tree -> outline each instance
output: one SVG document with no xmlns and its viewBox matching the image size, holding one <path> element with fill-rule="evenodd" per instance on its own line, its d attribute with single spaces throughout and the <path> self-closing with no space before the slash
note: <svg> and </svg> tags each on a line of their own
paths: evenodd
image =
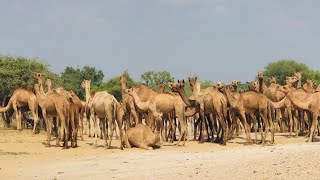
<svg viewBox="0 0 320 180">
<path fill-rule="evenodd" d="M 119 101 L 121 101 L 122 97 L 121 86 L 120 88 L 119 80 L 119 76 L 115 76 L 117 77 L 114 77 L 101 84 L 100 86 L 92 89 L 94 91 L 100 91 L 105 90 L 109 93 L 113 95 Z M 130 76 L 128 72 L 129 71 L 124 71 L 122 75 L 123 75 L 126 77 L 127 81 L 127 87 L 130 88 L 134 85 L 137 85 L 137 81 L 136 83 Z"/>
<path fill-rule="evenodd" d="M 309 68 L 306 64 L 300 63 L 294 60 L 289 60 L 283 59 L 285 60 L 279 60 L 275 62 L 269 63 L 265 69 L 264 74 L 266 79 L 271 76 L 275 76 L 279 84 L 285 84 L 286 76 L 293 76 L 294 72 L 299 71 L 302 73 L 302 83 L 303 83 L 308 79 L 312 79 L 318 82 L 320 82 L 320 75 L 319 71 L 316 71 Z"/>
<path fill-rule="evenodd" d="M 91 80 L 91 86 L 93 89 L 101 85 L 104 75 L 102 71 L 97 69 L 93 67 L 86 66 L 81 69 L 77 68 L 69 67 L 67 66 L 64 71 L 64 72 L 61 73 L 61 77 L 63 81 L 63 87 L 67 90 L 71 90 L 75 92 L 79 97 L 83 99 L 85 95 L 85 91 L 81 88 L 81 84 L 84 79 L 89 80 Z"/>
<path fill-rule="evenodd" d="M 61 84 L 61 79 L 57 75 L 50 71 L 49 65 L 35 58 L 18 57 L 10 56 L 4 56 L 0 55 L 0 94 L 1 100 L 5 96 L 12 94 L 15 89 L 22 87 L 29 89 L 32 89 L 36 81 L 31 74 L 33 71 L 41 73 L 46 76 L 44 77 L 50 78 L 56 82 L 57 84 Z"/>
<path fill-rule="evenodd" d="M 148 71 L 142 74 L 141 75 L 141 80 L 149 86 L 154 89 L 157 89 L 157 86 L 162 83 L 173 82 L 174 80 L 174 79 L 168 71 L 157 72 L 153 71 Z"/>
</svg>

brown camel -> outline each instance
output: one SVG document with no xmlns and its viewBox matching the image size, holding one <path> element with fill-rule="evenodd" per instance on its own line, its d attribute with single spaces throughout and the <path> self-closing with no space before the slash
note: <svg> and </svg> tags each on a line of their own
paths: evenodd
<svg viewBox="0 0 320 180">
<path fill-rule="evenodd" d="M 82 116 L 84 111 L 84 107 L 81 101 L 77 95 L 72 91 L 69 92 L 70 96 L 69 98 L 70 104 L 70 113 L 69 111 L 70 122 L 72 130 L 72 137 L 71 146 L 73 147 L 77 147 L 77 135 L 79 127 L 79 124 L 81 129 L 80 132 L 82 142 L 83 140 L 83 125 Z"/>
<path fill-rule="evenodd" d="M 181 135 L 179 140 L 177 144 L 178 146 L 181 140 L 183 141 L 183 145 L 185 145 L 185 142 L 187 134 L 187 130 L 185 112 L 185 106 L 180 96 L 169 94 L 167 93 L 163 94 L 159 94 L 155 96 L 146 102 L 143 102 L 140 98 L 137 93 L 138 89 L 134 87 L 130 89 L 127 89 L 125 92 L 132 96 L 134 100 L 136 105 L 138 108 L 148 112 L 151 113 L 151 125 L 156 124 L 156 126 L 157 130 L 163 129 L 162 128 L 163 124 L 162 119 L 158 118 L 155 118 L 156 115 L 161 114 L 168 114 L 174 112 L 179 121 L 181 128 Z M 165 138 L 164 133 L 162 133 L 162 139 L 164 140 Z M 153 120 L 155 120 L 155 123 L 153 123 Z"/>
<path fill-rule="evenodd" d="M 256 112 L 258 112 L 260 116 L 261 116 L 264 123 L 265 128 L 264 133 L 264 137 L 262 137 L 262 144 L 264 144 L 266 139 L 267 134 L 269 130 L 269 123 L 271 127 L 271 143 L 274 143 L 274 127 L 271 115 L 271 111 L 272 105 L 268 98 L 262 94 L 258 92 L 254 91 L 248 91 L 240 94 L 240 96 L 238 99 L 232 96 L 232 94 L 228 86 L 225 87 L 225 93 L 226 91 L 227 98 L 231 106 L 236 110 L 241 121 L 245 129 L 245 132 L 247 136 L 247 144 L 252 144 L 251 139 L 249 131 L 247 122 L 246 121 L 245 113 L 252 114 Z"/>
<path fill-rule="evenodd" d="M 98 127 L 99 121 L 101 121 L 102 127 L 102 131 L 104 136 L 105 142 L 105 147 L 110 149 L 112 140 L 113 134 L 113 130 L 114 130 L 113 126 L 116 120 L 117 122 L 120 133 L 120 138 L 122 141 L 122 123 L 117 117 L 117 109 L 118 109 L 120 105 L 113 95 L 110 94 L 106 91 L 102 91 L 94 94 L 93 98 L 89 98 L 88 107 L 90 110 L 91 117 L 93 120 L 95 132 L 95 135 L 94 148 L 97 148 L 97 141 Z M 108 139 L 107 137 L 108 133 L 108 127 L 109 125 L 110 129 L 109 143 L 107 143 Z M 122 142 L 120 145 L 120 149 L 123 149 L 123 145 Z M 106 118 L 108 119 L 107 123 L 109 124 L 106 124 Z"/>
<path fill-rule="evenodd" d="M 312 124 L 310 130 L 310 136 L 308 142 L 312 142 L 313 140 L 315 130 L 317 127 L 318 122 L 318 118 L 320 111 L 320 92 L 317 92 L 310 95 L 310 96 L 304 99 L 303 100 L 299 98 L 292 93 L 288 93 L 287 97 L 288 97 L 293 104 L 297 107 L 304 110 L 310 111 L 312 114 Z"/>
<path fill-rule="evenodd" d="M 170 89 L 174 92 L 178 93 L 182 99 L 185 104 L 192 110 L 189 110 L 194 112 L 189 114 L 190 116 L 194 116 L 197 112 L 199 115 L 200 111 L 200 106 L 196 101 L 193 95 L 189 97 L 187 96 L 185 91 L 184 88 L 184 84 L 185 84 L 184 80 L 178 80 L 178 83 L 168 82 L 167 84 Z M 199 116 L 198 120 L 195 120 L 194 123 L 194 140 L 196 140 L 197 130 L 197 126 L 201 120 Z M 188 116 L 187 114 L 189 113 L 187 110 L 185 114 L 187 118 Z"/>
<path fill-rule="evenodd" d="M 17 130 L 22 130 L 22 126 L 23 110 L 25 107 L 29 108 L 31 112 L 34 119 L 34 122 L 33 133 L 36 133 L 37 126 L 39 121 L 38 112 L 38 102 L 35 94 L 31 91 L 27 89 L 20 88 L 16 90 L 15 90 L 8 103 L 6 107 L 1 107 L 0 109 L 0 113 L 5 112 L 12 108 L 14 109 L 16 115 L 17 125 Z"/>
<path fill-rule="evenodd" d="M 205 114 L 215 114 L 217 119 L 222 127 L 223 135 L 220 137 L 223 138 L 217 141 L 220 141 L 221 145 L 226 145 L 227 140 L 228 128 L 226 123 L 227 119 L 227 100 L 225 96 L 217 89 L 212 87 L 210 87 L 202 91 L 200 91 L 200 83 L 198 82 L 196 77 L 189 77 L 188 79 L 195 99 L 200 106 L 200 112 L 202 127 L 204 127 Z M 202 137 L 202 142 L 204 141 Z"/>
<path fill-rule="evenodd" d="M 298 109 L 302 109 L 298 107 L 293 105 L 291 99 L 288 98 L 288 95 L 291 95 L 291 97 L 295 97 L 295 99 L 299 99 L 301 101 L 310 97 L 315 91 L 314 86 L 314 82 L 311 80 L 307 80 L 307 81 L 301 88 L 297 89 L 293 88 L 291 84 L 286 85 L 278 87 L 279 90 L 287 95 L 284 99 L 276 103 L 272 103 L 275 108 L 283 108 L 283 107 L 287 108 L 287 111 L 290 122 L 290 133 L 292 130 L 292 122 L 294 121 L 294 123 L 296 134 L 295 136 L 298 136 L 298 122 L 297 117 L 298 119 L 298 114 L 294 110 Z M 300 120 L 301 124 L 300 130 L 303 134 L 303 119 Z M 294 116 L 294 120 L 292 118 L 292 111 L 294 111 Z M 304 115 L 306 117 L 305 112 Z"/>
<path fill-rule="evenodd" d="M 123 92 L 127 89 L 127 86 L 126 81 L 127 83 L 126 77 L 122 75 L 122 76 L 119 77 L 119 81 L 122 92 L 122 102 L 125 109 L 125 110 L 131 114 L 134 120 L 135 124 L 139 123 L 137 122 L 142 122 L 142 117 L 141 113 L 143 112 L 137 112 L 137 110 L 134 103 L 133 97 Z M 133 123 L 132 124 L 131 119 L 128 119 L 127 122 L 127 128 L 130 128 Z M 129 116 L 128 116 L 129 118 L 131 117 Z M 139 113 L 139 118 L 138 116 Z"/>
<path fill-rule="evenodd" d="M 62 95 L 61 95 L 54 91 L 48 92 L 44 95 L 41 95 L 40 91 L 40 87 L 39 84 L 35 84 L 34 87 L 39 104 L 42 110 L 42 114 L 46 122 L 47 132 L 47 142 L 46 147 L 50 147 L 51 134 L 52 124 L 52 118 L 55 117 L 59 120 L 62 128 L 63 133 L 62 131 L 61 135 L 64 135 L 63 140 L 64 138 L 64 148 L 68 148 L 69 128 L 69 120 L 68 116 L 70 105 L 67 99 Z M 56 146 L 60 146 L 58 135 L 56 132 Z"/>
<path fill-rule="evenodd" d="M 143 149 L 148 150 L 152 150 L 155 146 L 160 140 L 160 136 L 159 131 L 156 131 L 154 134 L 151 129 L 151 128 L 143 124 L 137 124 L 136 126 L 128 130 L 124 136 L 123 141 L 125 144 L 126 148 L 131 148 L 131 146 L 134 146 Z M 157 118 L 161 118 L 163 117 L 159 117 Z"/>
</svg>

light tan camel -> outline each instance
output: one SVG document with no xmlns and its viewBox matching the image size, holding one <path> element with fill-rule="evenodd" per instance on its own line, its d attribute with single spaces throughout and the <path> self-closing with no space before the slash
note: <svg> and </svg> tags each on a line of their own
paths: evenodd
<svg viewBox="0 0 320 180">
<path fill-rule="evenodd" d="M 143 124 L 137 124 L 136 126 L 128 130 L 124 136 L 123 140 L 125 144 L 126 148 L 131 148 L 131 146 L 134 146 L 143 149 L 148 150 L 152 150 L 155 145 L 160 142 L 160 135 L 159 131 L 156 131 L 154 134 L 151 129 L 151 128 Z M 161 117 L 155 117 L 158 118 L 163 118 Z"/>
<path fill-rule="evenodd" d="M 113 95 L 110 94 L 106 91 L 96 92 L 92 99 L 89 99 L 88 106 L 90 110 L 91 117 L 93 120 L 95 132 L 95 135 L 94 148 L 97 148 L 97 141 L 98 127 L 99 121 L 101 121 L 103 134 L 104 135 L 105 143 L 105 147 L 110 149 L 112 140 L 113 134 L 113 126 L 116 120 L 117 122 L 120 133 L 120 138 L 122 141 L 122 123 L 117 117 L 117 109 L 118 109 L 120 105 Z M 108 131 L 108 125 L 110 128 L 110 134 L 108 139 L 107 137 Z M 120 149 L 123 149 L 123 145 L 124 144 L 120 143 Z M 107 123 L 109 124 L 106 124 L 106 119 L 108 120 Z M 109 138 L 109 140 L 109 143 L 107 142 Z"/>
<path fill-rule="evenodd" d="M 52 118 L 55 117 L 60 121 L 62 129 L 61 135 L 64 135 L 63 140 L 64 138 L 64 148 L 68 148 L 69 128 L 69 120 L 68 116 L 70 105 L 67 99 L 62 95 L 61 95 L 54 91 L 48 92 L 44 95 L 41 95 L 40 88 L 39 84 L 35 84 L 34 87 L 36 93 L 37 99 L 42 110 L 42 114 L 46 122 L 47 132 L 47 142 L 46 147 L 50 147 L 51 134 L 52 124 Z M 59 148 L 60 145 L 58 135 L 56 132 L 56 144 Z"/>
<path fill-rule="evenodd" d="M 245 113 L 252 114 L 256 112 L 258 112 L 260 116 L 261 116 L 265 126 L 264 135 L 262 138 L 262 144 L 264 144 L 266 139 L 267 134 L 269 130 L 269 123 L 271 127 L 271 143 L 274 143 L 274 126 L 271 115 L 272 105 L 268 98 L 262 94 L 258 92 L 254 91 L 248 91 L 240 94 L 240 97 L 237 99 L 233 97 L 228 85 L 225 88 L 226 95 L 229 102 L 232 107 L 237 110 L 240 119 L 245 129 L 245 131 L 247 138 L 247 144 L 252 144 L 251 139 L 249 131 L 247 122 L 246 121 Z"/>
<path fill-rule="evenodd" d="M 200 114 L 202 122 L 202 128 L 204 128 L 204 126 L 205 114 L 209 114 L 213 113 L 216 114 L 216 117 L 222 127 L 223 134 L 221 137 L 220 141 L 221 145 L 226 145 L 227 140 L 228 128 L 226 123 L 227 119 L 227 100 L 225 96 L 217 89 L 212 87 L 210 87 L 202 91 L 200 91 L 200 83 L 198 82 L 196 77 L 189 77 L 188 79 L 195 99 L 200 106 Z M 202 138 L 202 142 L 204 141 Z"/>
<path fill-rule="evenodd" d="M 15 90 L 8 103 L 6 107 L 1 107 L 0 109 L 0 113 L 5 112 L 12 108 L 14 109 L 16 115 L 17 125 L 17 130 L 22 130 L 23 108 L 25 108 L 25 107 L 29 108 L 31 112 L 34 119 L 34 122 L 33 133 L 36 133 L 37 126 L 39 121 L 38 112 L 38 104 L 36 96 L 33 92 L 27 89 L 20 88 L 16 90 Z"/>
<path fill-rule="evenodd" d="M 134 100 L 136 105 L 138 108 L 148 112 L 151 113 L 151 125 L 156 123 L 156 127 L 158 131 L 162 128 L 163 124 L 162 119 L 157 118 L 153 117 L 159 114 L 168 114 L 172 112 L 175 112 L 175 114 L 179 121 L 181 128 L 181 135 L 179 140 L 178 141 L 177 145 L 179 146 L 181 140 L 183 141 L 182 145 L 185 145 L 185 142 L 187 134 L 186 120 L 185 113 L 185 106 L 180 96 L 164 93 L 166 94 L 159 94 L 155 96 L 146 102 L 143 102 L 140 98 L 137 93 L 138 89 L 134 87 L 130 89 L 127 89 L 125 92 L 132 96 Z M 165 138 L 163 132 L 162 135 L 163 141 Z M 155 120 L 155 123 L 153 123 L 153 120 Z"/>
</svg>

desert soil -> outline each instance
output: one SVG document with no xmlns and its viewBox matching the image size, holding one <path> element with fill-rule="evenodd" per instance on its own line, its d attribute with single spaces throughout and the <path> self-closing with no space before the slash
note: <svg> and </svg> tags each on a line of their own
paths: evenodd
<svg viewBox="0 0 320 180">
<path fill-rule="evenodd" d="M 79 148 L 64 150 L 60 147 L 53 146 L 49 148 L 42 144 L 46 137 L 45 132 L 35 135 L 28 129 L 21 132 L 14 130 L 8 130 L 0 129 L 0 179 L 7 179 L 124 179 L 202 179 L 206 178 L 213 179 L 305 179 L 319 179 L 320 175 L 320 142 L 306 143 L 307 137 L 289 138 L 287 133 L 277 133 L 275 139 L 277 144 L 273 145 L 268 144 L 264 146 L 257 144 L 250 146 L 244 146 L 245 139 L 243 135 L 240 137 L 229 141 L 226 147 L 211 143 L 198 144 L 196 141 L 187 141 L 185 147 L 178 147 L 173 144 L 166 143 L 159 149 L 148 151 L 135 148 L 122 150 L 118 149 L 119 145 L 119 140 L 113 140 L 112 145 L 113 149 L 106 149 L 103 147 L 104 141 L 99 139 L 97 149 L 93 149 L 92 144 L 94 139 L 85 136 L 85 141 L 79 141 Z M 50 142 L 54 145 L 55 141 Z"/>
</svg>

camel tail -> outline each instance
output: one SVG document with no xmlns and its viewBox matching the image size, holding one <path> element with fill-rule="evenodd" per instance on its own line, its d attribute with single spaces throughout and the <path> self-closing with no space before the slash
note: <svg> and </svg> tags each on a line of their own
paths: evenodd
<svg viewBox="0 0 320 180">
<path fill-rule="evenodd" d="M 15 96 L 11 96 L 11 97 L 7 105 L 5 106 L 7 107 L 1 107 L 0 109 L 0 113 L 6 112 L 12 108 L 13 102 L 12 102 L 14 98 L 13 97 Z"/>
</svg>

